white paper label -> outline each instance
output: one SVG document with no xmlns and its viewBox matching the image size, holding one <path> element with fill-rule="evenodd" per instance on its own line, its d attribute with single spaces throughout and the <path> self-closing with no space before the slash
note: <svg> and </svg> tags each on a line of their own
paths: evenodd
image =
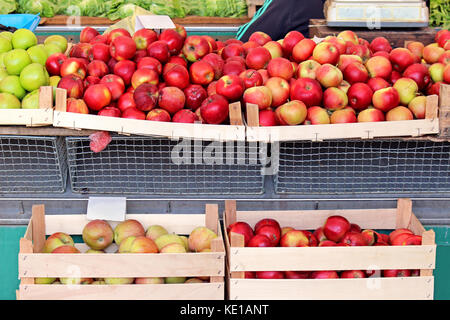
<svg viewBox="0 0 450 320">
<path fill-rule="evenodd" d="M 149 29 L 159 30 L 170 29 L 174 29 L 175 25 L 169 16 L 165 15 L 138 15 L 137 17 L 136 15 L 135 26 L 135 32 L 139 30 L 144 28 Z"/>
<path fill-rule="evenodd" d="M 87 211 L 87 220 L 93 220 L 98 219 L 110 221 L 124 221 L 126 216 L 126 197 L 89 197 Z"/>
</svg>

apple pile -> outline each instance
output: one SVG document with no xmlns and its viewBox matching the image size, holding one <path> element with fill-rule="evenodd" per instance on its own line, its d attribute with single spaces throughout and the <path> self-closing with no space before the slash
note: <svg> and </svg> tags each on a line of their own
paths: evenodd
<svg viewBox="0 0 450 320">
<path fill-rule="evenodd" d="M 450 30 L 441 30 L 436 34 L 435 42 L 426 46 L 419 42 L 409 42 L 406 48 L 392 48 L 386 37 L 377 37 L 370 42 L 357 36 L 352 30 L 345 30 L 334 36 L 328 36 L 318 43 L 296 31 L 290 31 L 282 40 L 274 41 L 266 33 L 256 31 L 242 47 L 250 48 L 245 58 L 247 67 L 255 70 L 262 75 L 262 80 L 246 89 L 243 95 L 243 102 L 257 104 L 260 110 L 259 121 L 261 126 L 365 122 L 423 119 L 425 115 L 426 95 L 439 94 L 440 83 L 450 83 Z M 248 75 L 255 71 L 246 70 Z"/>
<path fill-rule="evenodd" d="M 31 31 L 27 29 L 18 29 L 12 33 L 7 31 L 0 33 L 0 109 L 35 109 L 39 108 L 39 88 L 50 84 L 55 80 L 50 78 L 45 66 L 48 56 L 56 52 L 65 52 L 67 45 L 67 41 L 63 36 L 57 35 L 53 35 L 46 38 L 43 44 L 39 44 L 36 35 Z"/>
<path fill-rule="evenodd" d="M 209 36 L 187 36 L 184 26 L 176 25 L 176 29 L 167 29 L 158 34 L 153 29 L 140 29 L 132 35 L 125 29 L 119 28 L 102 35 L 92 28 L 85 27 L 80 34 L 80 43 L 73 45 L 68 55 L 56 54 L 49 57 L 47 61 L 47 69 L 50 74 L 61 78 L 56 87 L 66 89 L 68 94 L 67 111 L 88 114 L 144 120 L 190 123 L 197 121 L 210 124 L 219 124 L 227 122 L 229 110 L 229 100 L 221 95 L 214 94 L 208 88 L 215 78 L 219 67 L 214 58 L 222 59 L 216 52 L 218 43 Z"/>
<path fill-rule="evenodd" d="M 289 226 L 281 226 L 277 220 L 270 218 L 266 218 L 257 222 L 253 228 L 246 222 L 240 221 L 233 223 L 227 227 L 227 233 L 231 239 L 231 233 L 244 235 L 244 247 L 325 247 L 336 246 L 340 247 L 357 246 L 381 246 L 422 245 L 422 236 L 414 234 L 409 228 L 398 228 L 387 234 L 370 229 L 361 229 L 359 225 L 349 222 L 344 216 L 336 215 L 327 218 L 323 225 L 314 230 L 299 230 Z M 337 271 L 333 270 L 321 271 L 269 271 L 245 272 L 245 278 L 272 279 L 297 279 L 346 278 L 362 278 L 378 276 L 387 277 L 419 276 L 419 270 L 392 270 L 381 270 L 381 274 L 373 270 L 353 270 Z"/>
<path fill-rule="evenodd" d="M 218 235 L 210 229 L 202 226 L 194 228 L 188 236 L 169 233 L 162 225 L 152 225 L 145 229 L 141 223 L 134 219 L 127 219 L 117 224 L 114 229 L 104 220 L 97 219 L 91 221 L 84 226 L 82 233 L 82 239 L 89 249 L 84 253 L 107 254 L 134 253 L 163 254 L 168 253 L 211 252 L 211 242 Z M 147 277 L 145 278 L 58 278 L 35 278 L 35 284 L 143 284 L 200 283 L 209 281 L 209 277 Z M 80 253 L 80 250 L 76 247 L 73 239 L 69 234 L 62 232 L 56 232 L 49 236 L 45 242 L 41 253 Z"/>
</svg>

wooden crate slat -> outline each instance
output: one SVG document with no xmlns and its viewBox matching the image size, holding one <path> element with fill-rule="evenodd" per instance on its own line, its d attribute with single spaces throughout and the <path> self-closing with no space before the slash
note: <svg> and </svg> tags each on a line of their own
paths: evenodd
<svg viewBox="0 0 450 320">
<path fill-rule="evenodd" d="M 327 217 L 334 215 L 341 215 L 345 217 L 350 221 L 357 224 L 362 228 L 379 229 L 394 229 L 396 224 L 396 215 L 397 209 L 354 209 L 350 210 L 311 210 L 297 211 L 293 210 L 283 211 L 236 211 L 236 221 L 246 221 L 253 227 L 257 221 L 267 217 L 275 217 L 282 227 L 289 226 L 299 229 L 315 229 L 319 226 L 323 225 Z"/>
<path fill-rule="evenodd" d="M 76 286 L 70 285 L 20 285 L 20 300 L 41 300 L 45 299 L 54 300 L 223 300 L 224 294 L 224 283 L 192 283 L 190 284 L 152 284 L 110 285 L 82 285 Z"/>
<path fill-rule="evenodd" d="M 422 300 L 433 299 L 434 281 L 433 277 L 404 277 L 400 278 L 378 278 L 356 279 L 315 279 L 293 280 L 284 279 L 278 280 L 243 279 L 230 279 L 229 294 L 230 300 L 345 300 Z"/>
<path fill-rule="evenodd" d="M 359 123 L 328 124 L 318 125 L 283 126 L 267 127 L 247 127 L 247 140 L 253 142 L 260 141 L 264 142 L 289 141 L 320 141 L 334 139 L 346 139 L 350 138 L 367 139 L 386 137 L 399 137 L 410 136 L 414 137 L 423 135 L 439 133 L 439 119 L 434 119 L 411 120 L 405 121 L 387 121 Z"/>
<path fill-rule="evenodd" d="M 39 109 L 0 109 L 0 125 L 21 125 L 31 127 L 35 127 L 52 125 L 53 121 L 53 88 L 50 86 L 44 86 L 39 88 Z"/>
<path fill-rule="evenodd" d="M 232 247 L 229 254 L 230 268 L 231 272 L 240 271 L 265 271 L 269 270 L 278 271 L 294 270 L 298 271 L 321 270 L 372 270 L 395 269 L 434 269 L 435 265 L 436 251 L 436 245 L 423 245 L 421 246 L 377 246 L 369 247 L 365 246 L 357 247 L 313 247 L 291 248 L 286 247 L 266 248 L 240 248 Z"/>
<path fill-rule="evenodd" d="M 205 220 L 205 216 L 202 214 L 127 214 L 125 218 L 138 220 L 144 227 L 146 229 L 151 225 L 156 224 L 164 226 L 169 233 L 184 234 L 189 234 L 194 228 L 204 224 Z M 78 214 L 72 215 L 45 215 L 46 234 L 49 235 L 59 231 L 74 235 L 80 235 L 85 224 L 89 222 L 86 217 L 86 215 Z M 107 221 L 113 229 L 119 222 L 115 221 Z"/>
<path fill-rule="evenodd" d="M 217 253 L 208 252 L 199 254 L 189 253 L 149 254 L 52 254 L 39 253 L 31 254 L 19 254 L 19 276 L 46 277 L 92 277 L 96 278 L 109 277 L 156 277 L 179 276 L 223 276 L 223 271 L 224 253 Z"/>
</svg>

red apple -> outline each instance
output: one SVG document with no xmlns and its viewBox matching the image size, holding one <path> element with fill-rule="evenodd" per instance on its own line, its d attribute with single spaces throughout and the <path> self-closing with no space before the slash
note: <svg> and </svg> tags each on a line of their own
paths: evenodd
<svg viewBox="0 0 450 320">
<path fill-rule="evenodd" d="M 413 114 L 416 119 L 424 119 L 425 117 L 427 100 L 426 96 L 418 96 L 414 98 L 413 98 L 408 105 L 408 108 Z"/>
<path fill-rule="evenodd" d="M 362 110 L 367 108 L 372 102 L 373 92 L 369 85 L 364 83 L 358 82 L 351 85 L 347 93 L 349 106 L 356 110 Z"/>
<path fill-rule="evenodd" d="M 357 62 L 352 62 L 354 63 L 351 63 L 344 69 L 343 74 L 343 78 L 351 84 L 353 84 L 357 82 L 367 82 L 369 79 L 369 74 L 365 66 L 361 63 Z"/>
<path fill-rule="evenodd" d="M 119 117 L 121 117 L 121 112 L 119 108 L 112 106 L 105 106 L 105 107 L 101 109 L 98 113 L 99 116 Z"/>
<path fill-rule="evenodd" d="M 318 247 L 322 247 L 337 246 L 337 243 L 333 241 L 329 240 L 323 240 L 319 242 Z"/>
<path fill-rule="evenodd" d="M 184 89 L 184 93 L 186 98 L 186 107 L 195 111 L 196 110 L 200 107 L 202 103 L 207 97 L 207 91 L 200 85 L 196 84 L 192 84 L 190 85 Z"/>
<path fill-rule="evenodd" d="M 98 111 L 104 107 L 110 104 L 112 100 L 111 92 L 105 84 L 99 84 L 95 84 L 88 87 L 84 93 L 83 98 L 87 105 L 91 110 Z"/>
<path fill-rule="evenodd" d="M 100 78 L 95 76 L 88 76 L 84 79 L 83 83 L 84 85 L 84 89 L 85 89 L 91 85 L 94 84 L 100 83 Z"/>
<path fill-rule="evenodd" d="M 246 89 L 243 95 L 243 99 L 244 103 L 250 103 L 258 105 L 260 111 L 261 110 L 262 110 L 270 108 L 272 104 L 272 94 L 269 88 L 268 88 L 264 86 L 255 86 L 257 87 L 253 87 Z"/>
<path fill-rule="evenodd" d="M 69 54 L 70 57 L 75 58 L 80 58 L 89 59 L 89 57 L 92 46 L 90 43 L 77 43 L 71 47 Z"/>
<path fill-rule="evenodd" d="M 245 62 L 247 66 L 247 68 L 256 70 L 263 69 L 267 68 L 267 66 L 272 58 L 270 53 L 266 48 L 262 47 L 256 47 L 258 48 L 250 49 L 245 59 Z"/>
<path fill-rule="evenodd" d="M 420 63 L 414 63 L 407 67 L 403 73 L 403 77 L 409 78 L 415 81 L 417 84 L 419 90 L 423 90 L 428 87 L 431 81 L 430 75 L 427 67 L 424 65 Z"/>
<path fill-rule="evenodd" d="M 253 229 L 252 229 L 248 223 L 242 221 L 238 221 L 238 222 L 233 223 L 227 228 L 227 232 L 230 238 L 231 238 L 231 232 L 243 235 L 244 237 L 244 246 L 248 246 L 247 245 L 250 240 L 254 235 Z"/>
<path fill-rule="evenodd" d="M 156 32 L 154 30 L 150 29 L 142 28 L 144 29 L 140 29 L 133 34 L 132 38 L 136 44 L 136 48 L 139 50 L 147 49 L 150 44 L 158 40 L 158 36 Z"/>
<path fill-rule="evenodd" d="M 363 45 L 357 45 L 353 46 L 347 47 L 346 54 L 355 55 L 359 56 L 361 58 L 363 63 L 367 62 L 367 60 L 371 57 L 371 53 L 369 48 Z"/>
<path fill-rule="evenodd" d="M 95 29 L 91 27 L 84 27 L 81 32 L 80 35 L 80 42 L 88 43 L 89 42 L 94 38 L 99 35 L 99 32 Z"/>
<path fill-rule="evenodd" d="M 286 271 L 284 272 L 286 280 L 287 279 L 307 279 L 310 277 L 311 273 L 312 272 L 306 271 Z"/>
<path fill-rule="evenodd" d="M 122 28 L 116 28 L 107 33 L 107 43 L 110 44 L 116 37 L 123 36 L 130 37 L 131 39 L 131 34 L 126 29 Z"/>
<path fill-rule="evenodd" d="M 357 118 L 357 122 L 371 122 L 384 121 L 385 119 L 384 113 L 378 109 L 373 108 L 369 108 L 364 110 L 363 110 L 358 114 Z"/>
<path fill-rule="evenodd" d="M 277 126 L 278 124 L 277 117 L 276 119 L 275 112 L 270 109 L 271 110 L 267 109 L 265 110 L 260 110 L 259 113 L 259 126 Z"/>
<path fill-rule="evenodd" d="M 211 124 L 220 124 L 224 122 L 228 117 L 229 111 L 229 107 L 228 100 L 223 96 L 219 94 L 213 94 L 207 98 L 203 101 L 200 107 L 200 111 L 201 117 L 206 123 Z"/>
<path fill-rule="evenodd" d="M 335 123 L 353 123 L 357 121 L 356 115 L 355 111 L 351 108 L 350 107 L 346 107 L 346 108 L 334 111 L 331 115 L 330 118 L 330 123 L 334 124 Z"/>
<path fill-rule="evenodd" d="M 287 33 L 284 38 L 282 43 L 283 51 L 289 56 L 290 56 L 292 52 L 294 47 L 302 40 L 305 38 L 301 32 L 295 30 Z"/>
<path fill-rule="evenodd" d="M 181 56 L 171 56 L 168 61 L 167 64 L 171 63 L 176 64 L 178 64 L 186 68 L 187 68 L 188 65 L 186 59 Z"/>
<path fill-rule="evenodd" d="M 85 114 L 89 114 L 89 110 L 85 102 L 82 99 L 70 98 L 71 97 L 67 98 L 67 103 L 66 110 L 67 112 L 71 112 Z"/>
<path fill-rule="evenodd" d="M 257 70 L 251 69 L 247 69 L 238 76 L 243 80 L 245 89 L 247 89 L 253 87 L 262 86 L 263 84 L 263 80 L 261 75 Z"/>
<path fill-rule="evenodd" d="M 330 117 L 326 109 L 319 106 L 312 106 L 308 108 L 307 117 L 305 123 L 305 124 L 309 124 L 313 125 L 318 124 L 330 124 Z"/>
<path fill-rule="evenodd" d="M 376 56 L 369 58 L 365 65 L 369 73 L 370 77 L 374 78 L 375 77 L 379 77 L 384 79 L 388 79 L 391 74 L 392 70 L 392 66 L 390 60 L 382 56 Z"/>
<path fill-rule="evenodd" d="M 156 107 L 159 97 L 159 93 L 158 88 L 156 85 L 148 83 L 143 83 L 138 86 L 135 89 L 133 96 L 138 110 L 146 112 L 151 110 Z"/>
<path fill-rule="evenodd" d="M 208 41 L 208 42 L 210 46 L 210 52 L 216 52 L 217 50 L 217 45 L 216 40 L 212 37 L 208 35 L 202 35 L 203 38 Z M 184 42 L 184 39 L 183 40 Z"/>
<path fill-rule="evenodd" d="M 192 111 L 188 109 L 181 109 L 174 114 L 172 118 L 172 122 L 185 123 L 193 123 L 198 120 L 198 118 L 196 114 Z"/>
<path fill-rule="evenodd" d="M 272 59 L 276 58 L 283 57 L 284 53 L 282 45 L 277 41 L 270 41 L 266 43 L 262 46 L 265 48 L 269 51 Z"/>
<path fill-rule="evenodd" d="M 354 232 L 348 231 L 340 241 L 342 243 L 349 244 L 347 245 L 354 246 L 366 246 L 367 244 L 365 237 L 360 233 L 358 232 Z"/>
<path fill-rule="evenodd" d="M 257 271 L 258 272 L 255 272 L 257 280 L 258 279 L 284 279 L 284 272 L 280 271 Z"/>
<path fill-rule="evenodd" d="M 122 113 L 122 118 L 133 119 L 141 120 L 145 120 L 146 118 L 146 114 L 142 111 L 136 108 L 132 107 L 125 109 Z"/>
<path fill-rule="evenodd" d="M 131 78 L 131 83 L 133 87 L 135 89 L 140 85 L 144 83 L 150 83 L 148 84 L 158 85 L 159 83 L 159 75 L 153 70 L 147 68 L 143 68 L 141 69 L 137 69 L 133 74 Z"/>
<path fill-rule="evenodd" d="M 135 62 L 128 60 L 121 60 L 123 61 L 119 61 L 114 65 L 113 72 L 113 73 L 121 78 L 126 86 L 130 86 L 132 77 L 136 70 L 136 66 Z"/>
<path fill-rule="evenodd" d="M 273 247 L 277 246 L 279 244 L 281 236 L 281 230 L 279 227 L 271 225 L 265 225 L 260 227 L 257 231 L 255 231 L 257 235 L 264 235 L 269 238 L 270 241 Z"/>
<path fill-rule="evenodd" d="M 214 71 L 214 80 L 218 80 L 223 74 L 223 69 L 225 62 L 222 58 L 221 56 L 216 53 L 209 53 L 201 59 L 201 60 L 210 64 Z"/>
<path fill-rule="evenodd" d="M 152 42 L 147 48 L 147 53 L 149 57 L 152 57 L 164 64 L 165 63 L 169 60 L 170 56 L 170 50 L 168 45 L 166 41 L 157 40 L 159 41 Z"/>
<path fill-rule="evenodd" d="M 411 273 L 410 270 L 402 270 L 394 269 L 391 269 L 387 270 L 382 270 L 382 277 L 409 277 Z"/>
<path fill-rule="evenodd" d="M 292 231 L 288 231 L 285 235 L 284 234 L 280 241 L 280 246 L 283 247 L 304 247 L 308 246 L 309 242 L 308 238 L 304 232 L 300 230 L 290 230 Z"/>
<path fill-rule="evenodd" d="M 248 241 L 247 246 L 248 247 L 272 247 L 272 243 L 268 237 L 262 234 L 256 234 Z"/>
<path fill-rule="evenodd" d="M 326 237 L 323 232 L 323 227 L 318 227 L 318 228 L 314 230 L 313 234 L 319 242 L 326 240 L 327 240 Z"/>
<path fill-rule="evenodd" d="M 339 55 L 340 55 L 339 51 L 336 47 L 336 46 L 329 42 L 321 42 L 314 47 L 312 55 L 313 59 L 321 64 L 326 64 L 326 63 L 334 65 L 336 65 L 339 59 Z"/>
<path fill-rule="evenodd" d="M 311 278 L 314 279 L 328 279 L 339 278 L 339 276 L 337 272 L 335 271 L 313 271 L 311 274 Z"/>
<path fill-rule="evenodd" d="M 97 43 L 100 43 L 107 44 L 108 40 L 108 37 L 105 35 L 98 35 L 96 36 L 89 41 L 89 43 L 93 45 Z"/>
<path fill-rule="evenodd" d="M 246 70 L 244 65 L 241 63 L 237 61 L 229 61 L 225 62 L 222 72 L 223 70 L 223 75 L 233 75 L 238 76 L 243 72 Z"/>
<path fill-rule="evenodd" d="M 423 58 L 428 64 L 432 64 L 438 62 L 441 55 L 445 53 L 445 49 L 441 47 L 436 43 L 431 43 L 423 48 L 422 55 L 423 53 Z"/>
<path fill-rule="evenodd" d="M 297 100 L 292 100 L 276 108 L 275 113 L 276 118 L 278 123 L 282 125 L 298 125 L 304 122 L 306 118 L 307 114 L 307 108 L 305 104 L 301 101 Z"/>
<path fill-rule="evenodd" d="M 257 31 L 253 33 L 252 33 L 249 38 L 249 41 L 253 41 L 257 43 L 261 46 L 262 46 L 266 43 L 272 40 L 272 38 L 266 33 L 261 31 Z"/>
<path fill-rule="evenodd" d="M 394 48 L 390 53 L 390 60 L 392 64 L 393 69 L 399 72 L 403 72 L 407 67 L 415 62 L 415 58 L 411 51 L 405 48 Z"/>
<path fill-rule="evenodd" d="M 312 55 L 314 50 L 316 46 L 316 43 L 311 39 L 306 38 L 301 40 L 293 47 L 292 52 L 292 60 L 298 63 L 299 63 L 308 59 Z M 315 59 L 314 60 L 317 62 Z"/>
<path fill-rule="evenodd" d="M 60 75 L 61 64 L 62 65 L 64 61 L 68 59 L 67 56 L 62 53 L 54 53 L 48 57 L 45 65 L 48 72 L 51 76 L 56 75 Z"/>
<path fill-rule="evenodd" d="M 350 228 L 350 223 L 345 217 L 337 215 L 333 215 L 335 216 L 329 216 L 326 220 L 323 226 L 323 232 L 327 239 L 335 242 L 339 242 L 349 230 Z"/>
<path fill-rule="evenodd" d="M 343 30 L 345 31 L 341 31 L 337 36 L 337 38 L 341 39 L 347 42 L 349 42 L 353 44 L 359 44 L 359 40 L 357 36 L 353 31 L 349 30 Z"/>
<path fill-rule="evenodd" d="M 386 113 L 386 121 L 396 121 L 413 120 L 414 118 L 413 113 L 406 107 L 402 106 L 398 106 L 390 110 Z"/>
<path fill-rule="evenodd" d="M 182 52 L 186 59 L 190 62 L 194 62 L 199 60 L 205 56 L 210 52 L 210 47 L 208 41 L 204 38 L 200 36 L 196 35 L 191 35 L 193 36 L 188 36 L 185 40 L 182 50 Z"/>
<path fill-rule="evenodd" d="M 61 78 L 59 82 L 57 87 L 63 89 L 67 90 L 67 97 L 69 98 L 73 98 L 77 99 L 82 98 L 84 91 L 84 87 L 83 80 L 78 76 L 74 74 L 70 74 Z"/>
<path fill-rule="evenodd" d="M 340 278 L 366 278 L 366 274 L 364 271 L 360 270 L 344 270 L 346 271 L 342 271 L 340 275 Z"/>
<path fill-rule="evenodd" d="M 114 74 L 108 74 L 101 78 L 100 83 L 106 85 L 109 90 L 111 94 L 111 99 L 114 101 L 120 98 L 120 97 L 125 91 L 125 84 L 122 78 L 121 77 Z"/>
<path fill-rule="evenodd" d="M 87 69 L 88 74 L 91 76 L 99 77 L 100 78 L 108 74 L 109 73 L 109 69 L 105 62 L 104 62 L 100 60 L 94 60 L 88 64 Z"/>
<path fill-rule="evenodd" d="M 333 87 L 337 87 L 343 80 L 343 75 L 339 68 L 338 68 L 333 65 L 329 64 L 325 63 L 327 64 L 322 64 L 316 71 L 316 78 L 322 86 L 326 88 Z"/>
<path fill-rule="evenodd" d="M 60 76 L 63 77 L 65 76 L 74 74 L 78 76 L 82 79 L 86 78 L 87 71 L 87 67 L 77 58 L 68 58 L 61 64 L 60 71 Z"/>
<path fill-rule="evenodd" d="M 160 108 L 164 109 L 173 115 L 180 110 L 184 108 L 185 102 L 185 96 L 183 91 L 177 87 L 169 87 L 164 88 L 160 90 L 158 104 Z"/>
<path fill-rule="evenodd" d="M 398 106 L 400 102 L 400 99 L 399 94 L 396 89 L 392 87 L 387 87 L 389 88 L 386 88 L 375 91 L 372 97 L 372 103 L 375 108 L 380 110 L 381 111 L 386 112 Z"/>
<path fill-rule="evenodd" d="M 94 60 L 100 60 L 106 63 L 110 60 L 111 56 L 110 53 L 109 46 L 103 43 L 96 43 L 91 46 L 89 54 L 89 60 L 93 61 Z"/>
<path fill-rule="evenodd" d="M 239 76 L 235 75 L 225 75 L 218 80 L 216 85 L 216 89 L 217 93 L 227 98 L 230 102 L 239 100 L 243 94 L 245 89 L 244 84 L 242 80 Z"/>
<path fill-rule="evenodd" d="M 147 113 L 146 120 L 152 121 L 169 122 L 172 120 L 170 114 L 165 110 L 160 108 L 156 108 L 151 110 Z"/>
<path fill-rule="evenodd" d="M 363 63 L 361 58 L 360 57 L 356 55 L 351 55 L 344 54 L 340 55 L 337 65 L 338 68 L 342 71 L 344 71 L 347 66 L 352 63 L 356 62 Z"/>
<path fill-rule="evenodd" d="M 290 80 L 293 77 L 294 73 L 294 69 L 291 62 L 287 59 L 280 57 L 270 60 L 270 61 L 267 66 L 267 70 L 269 74 L 270 77 L 277 77 L 282 78 L 286 80 Z"/>
<path fill-rule="evenodd" d="M 300 78 L 295 81 L 292 85 L 290 89 L 290 100 L 299 100 L 305 103 L 306 107 L 317 106 L 321 104 L 322 98 L 322 89 L 320 83 L 316 80 L 308 78 Z"/>
<path fill-rule="evenodd" d="M 119 36 L 114 38 L 111 43 L 110 48 L 110 54 L 115 60 L 119 61 L 124 60 L 128 60 L 133 58 L 136 52 L 136 45 L 133 39 L 129 37 L 125 36 Z"/>
<path fill-rule="evenodd" d="M 141 58 L 137 63 L 137 69 L 146 68 L 153 70 L 159 74 L 162 74 L 163 70 L 163 68 L 161 62 L 155 58 L 146 56 L 146 57 Z"/>
<path fill-rule="evenodd" d="M 176 64 L 171 64 L 170 66 L 166 65 L 163 72 L 163 77 L 165 82 L 168 86 L 172 86 L 177 87 L 180 89 L 183 89 L 189 86 L 190 82 L 190 78 L 188 70 L 184 67 L 180 65 Z"/>
<path fill-rule="evenodd" d="M 122 94 L 119 99 L 117 103 L 117 106 L 120 110 L 122 113 L 125 109 L 130 108 L 136 108 L 136 104 L 134 100 L 133 93 L 129 92 L 125 92 L 127 93 Z"/>
<path fill-rule="evenodd" d="M 269 88 L 272 94 L 272 107 L 277 107 L 287 102 L 288 99 L 290 94 L 290 86 L 288 82 L 284 79 L 279 77 L 271 77 L 266 81 L 265 86 Z M 300 99 L 294 99 L 291 95 L 291 100 L 302 100 Z"/>
<path fill-rule="evenodd" d="M 169 51 L 171 55 L 176 55 L 180 53 L 183 47 L 184 43 L 184 39 L 176 30 L 172 29 L 167 29 L 163 31 L 162 31 L 160 35 L 159 36 L 159 40 L 161 41 L 165 41 L 169 47 Z"/>
<path fill-rule="evenodd" d="M 390 87 L 390 84 L 385 79 L 378 77 L 373 77 L 375 78 L 370 78 L 367 83 L 372 90 L 374 92 L 381 89 L 385 88 Z"/>
<path fill-rule="evenodd" d="M 277 220 L 270 218 L 265 218 L 260 220 L 255 224 L 254 228 L 255 232 L 257 232 L 259 228 L 266 225 L 270 225 L 275 226 L 281 229 L 280 225 Z"/>
<path fill-rule="evenodd" d="M 202 61 L 196 61 L 191 65 L 189 70 L 191 82 L 195 84 L 206 85 L 210 84 L 214 79 L 214 75 L 215 75 L 213 67 L 208 62 Z"/>
</svg>

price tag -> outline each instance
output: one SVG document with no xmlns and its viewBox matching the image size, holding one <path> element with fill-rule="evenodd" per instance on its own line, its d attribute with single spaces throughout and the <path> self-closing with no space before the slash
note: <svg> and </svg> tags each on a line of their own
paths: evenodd
<svg viewBox="0 0 450 320">
<path fill-rule="evenodd" d="M 173 29 L 175 28 L 175 25 L 169 16 L 165 15 L 138 15 L 136 16 L 135 25 L 135 32 L 143 28 L 156 30 Z"/>
<path fill-rule="evenodd" d="M 87 211 L 87 220 L 93 220 L 98 219 L 110 221 L 124 221 L 126 216 L 126 197 L 89 197 Z"/>
</svg>

